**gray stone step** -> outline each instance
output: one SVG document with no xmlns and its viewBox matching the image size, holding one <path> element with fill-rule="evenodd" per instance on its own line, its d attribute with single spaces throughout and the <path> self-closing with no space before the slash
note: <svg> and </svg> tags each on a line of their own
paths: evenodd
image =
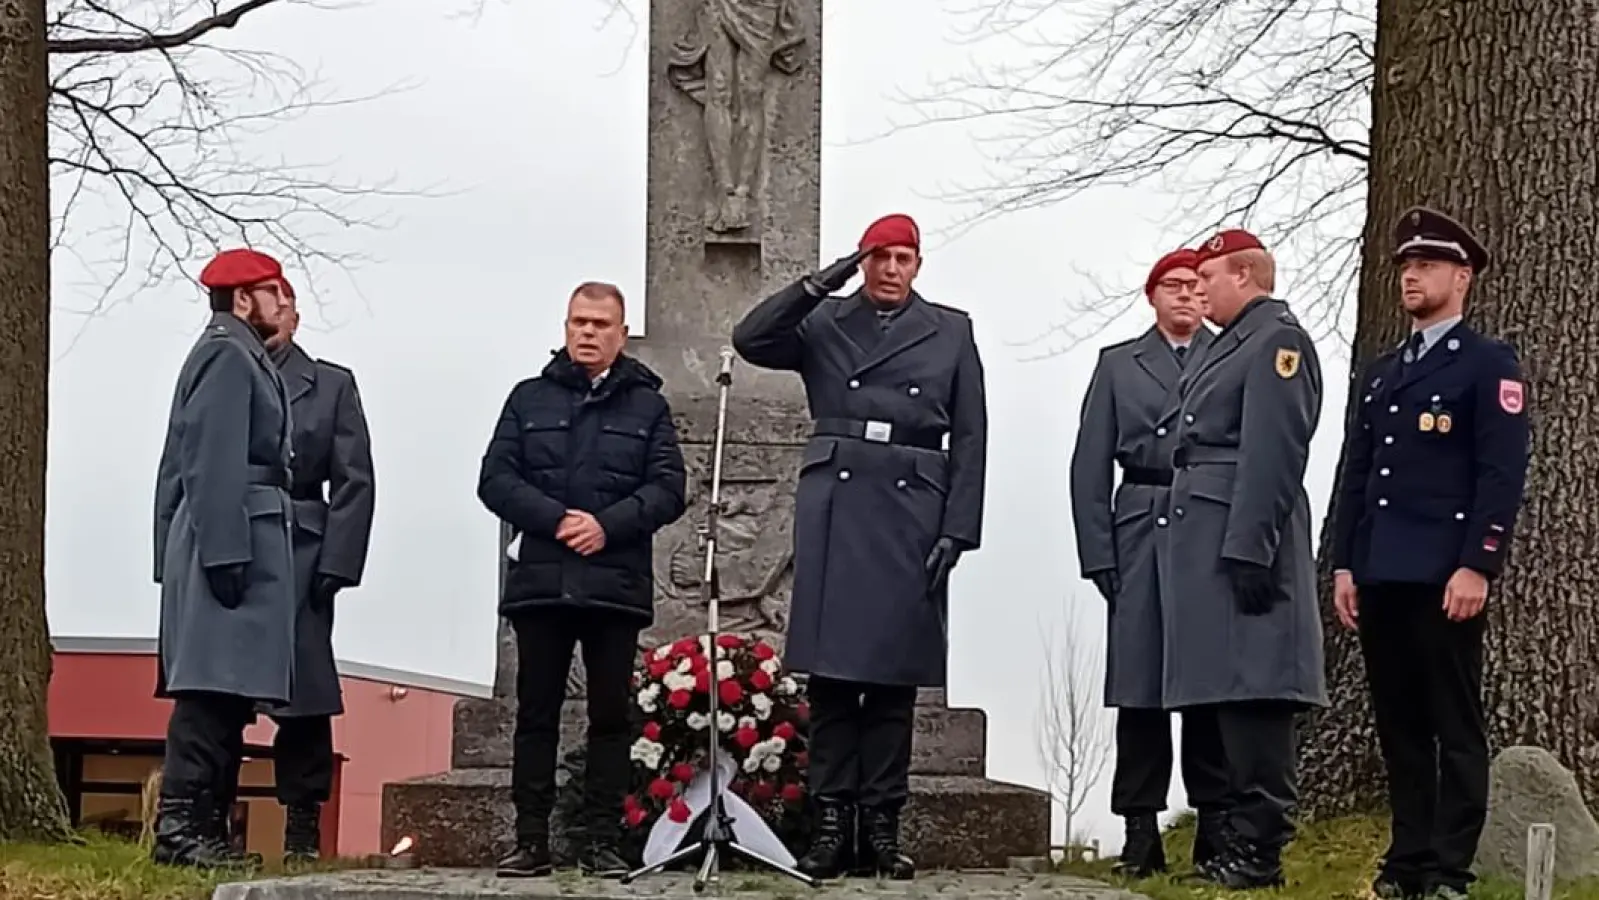
<svg viewBox="0 0 1599 900">
<path fill-rule="evenodd" d="M 982 710 L 927 706 L 917 706 L 911 772 L 920 775 L 983 776 L 986 771 L 986 715 Z M 457 702 L 454 713 L 454 738 L 452 744 L 452 768 L 459 769 L 510 767 L 511 761 L 511 737 L 514 726 L 514 702 L 509 700 L 468 698 Z M 568 702 L 562 709 L 562 752 L 581 743 L 586 725 L 586 716 L 581 702 Z"/>
<path fill-rule="evenodd" d="M 1032 788 L 977 777 L 917 775 L 911 778 L 911 797 L 902 819 L 902 838 L 906 851 L 925 869 L 1004 868 L 1010 858 L 1047 856 L 1051 808 L 1048 794 Z M 477 767 L 385 785 L 383 792 L 382 846 L 393 846 L 404 835 L 415 841 L 417 863 L 422 866 L 487 867 L 505 850 L 512 824 L 509 769 Z"/>
<path fill-rule="evenodd" d="M 214 889 L 213 900 L 469 900 L 666 900 L 712 896 L 737 900 L 875 900 L 918 900 L 932 896 L 974 900 L 1148 900 L 1142 896 L 1102 883 L 1066 875 L 1033 875 L 1018 873 L 927 873 L 910 882 L 883 882 L 849 878 L 810 889 L 777 875 L 724 873 L 713 894 L 698 895 L 691 891 L 691 876 L 684 873 L 664 873 L 643 878 L 628 886 L 564 873 L 541 879 L 498 879 L 486 871 L 401 871 L 363 870 L 223 884 Z"/>
</svg>

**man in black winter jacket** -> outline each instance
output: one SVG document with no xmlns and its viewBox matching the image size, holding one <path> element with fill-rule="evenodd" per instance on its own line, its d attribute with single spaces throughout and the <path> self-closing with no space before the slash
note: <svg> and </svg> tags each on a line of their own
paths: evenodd
<svg viewBox="0 0 1599 900">
<path fill-rule="evenodd" d="M 549 820 L 554 798 L 560 715 L 575 645 L 581 645 L 586 676 L 588 727 L 584 809 L 587 843 L 579 858 L 580 868 L 591 874 L 617 878 L 628 869 L 616 850 L 628 776 L 630 682 L 640 632 L 653 622 L 653 533 L 678 519 L 685 510 L 685 465 L 660 378 L 638 361 L 621 353 L 627 337 L 624 298 L 612 284 L 584 283 L 571 295 L 566 320 L 566 343 L 539 375 L 513 387 L 483 459 L 478 492 L 481 502 L 514 530 L 499 612 L 512 623 L 518 647 L 517 708 L 512 773 L 516 847 L 497 865 L 500 876 L 536 876 L 550 873 Z"/>
</svg>

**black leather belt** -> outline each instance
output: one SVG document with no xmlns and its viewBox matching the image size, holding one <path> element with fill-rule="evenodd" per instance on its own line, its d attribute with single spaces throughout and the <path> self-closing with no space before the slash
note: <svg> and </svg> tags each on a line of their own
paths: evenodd
<svg viewBox="0 0 1599 900">
<path fill-rule="evenodd" d="M 1122 469 L 1122 484 L 1158 486 L 1169 487 L 1173 481 L 1173 474 L 1171 470 L 1151 467 L 1127 466 Z"/>
<path fill-rule="evenodd" d="M 1239 448 L 1201 445 L 1179 446 L 1172 455 L 1175 468 L 1184 468 L 1199 465 L 1236 465 L 1240 454 Z"/>
<path fill-rule="evenodd" d="M 944 451 L 944 431 L 940 429 L 911 429 L 885 421 L 852 419 L 831 417 L 822 417 L 815 420 L 812 435 L 853 438 L 873 443 L 891 444 L 937 451 Z"/>
<path fill-rule="evenodd" d="M 295 485 L 289 491 L 291 499 L 297 501 L 313 501 L 322 502 L 324 498 L 321 482 L 304 485 Z"/>
<path fill-rule="evenodd" d="M 271 466 L 251 465 L 247 467 L 247 479 L 250 484 L 287 489 L 289 485 L 288 473 L 280 468 Z"/>
</svg>

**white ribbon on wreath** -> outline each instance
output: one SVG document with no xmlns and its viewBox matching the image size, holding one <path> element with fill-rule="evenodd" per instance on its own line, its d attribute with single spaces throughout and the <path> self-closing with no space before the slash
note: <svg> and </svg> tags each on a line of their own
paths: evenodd
<svg viewBox="0 0 1599 900">
<path fill-rule="evenodd" d="M 718 782 L 726 810 L 731 818 L 734 838 L 741 845 L 758 854 L 788 867 L 796 865 L 795 858 L 756 810 L 729 788 L 737 772 L 737 763 L 724 753 L 717 755 Z M 711 772 L 702 769 L 683 791 L 682 799 L 691 812 L 687 821 L 679 824 L 663 813 L 655 822 L 649 834 L 642 858 L 646 866 L 653 865 L 668 857 L 682 845 L 684 838 L 699 817 L 711 804 Z"/>
</svg>

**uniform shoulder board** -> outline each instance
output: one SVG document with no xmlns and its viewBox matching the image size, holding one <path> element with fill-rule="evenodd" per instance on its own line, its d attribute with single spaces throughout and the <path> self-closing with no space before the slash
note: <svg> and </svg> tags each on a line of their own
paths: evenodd
<svg viewBox="0 0 1599 900">
<path fill-rule="evenodd" d="M 315 361 L 318 365 L 334 370 L 353 377 L 353 370 L 343 365 L 320 358 L 316 358 Z"/>
<path fill-rule="evenodd" d="M 925 301 L 928 305 L 940 310 L 952 313 L 969 318 L 969 313 L 963 309 L 937 302 L 931 301 Z"/>
<path fill-rule="evenodd" d="M 1301 327 L 1298 319 L 1290 310 L 1284 309 L 1278 312 L 1278 319 L 1281 323 L 1295 327 Z"/>
<path fill-rule="evenodd" d="M 1109 344 L 1101 348 L 1100 355 L 1104 356 L 1116 351 L 1129 347 L 1141 339 L 1142 335 Z"/>
</svg>

